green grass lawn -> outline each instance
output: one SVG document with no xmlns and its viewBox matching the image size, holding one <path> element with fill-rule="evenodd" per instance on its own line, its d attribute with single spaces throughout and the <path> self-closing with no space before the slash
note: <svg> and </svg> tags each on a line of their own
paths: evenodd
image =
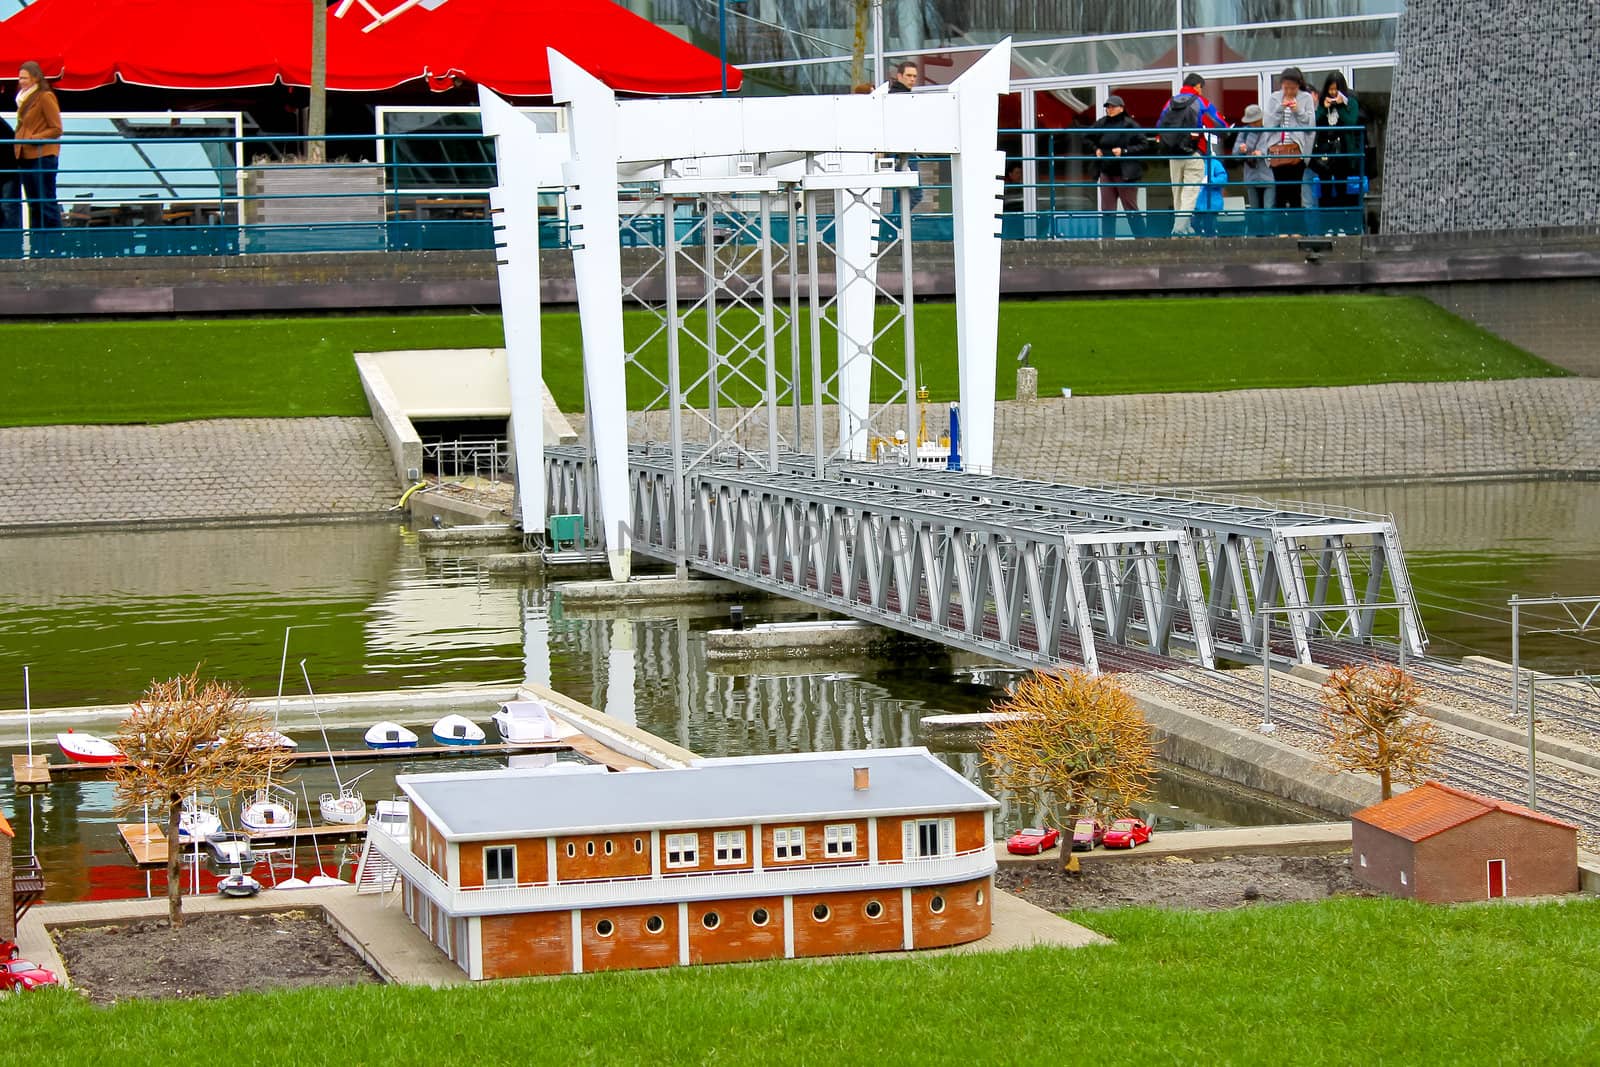
<svg viewBox="0 0 1600 1067">
<path fill-rule="evenodd" d="M 1373 296 L 1286 296 L 1131 300 L 1005 302 L 1001 309 L 998 396 L 1013 396 L 1015 354 L 1031 342 L 1041 395 L 1056 396 L 1066 386 L 1078 395 L 1215 390 L 1545 376 L 1565 373 L 1421 299 Z M 182 421 L 196 418 L 366 414 L 367 408 L 350 356 L 360 350 L 499 346 L 503 336 L 498 315 L 450 315 L 0 324 L 0 352 L 8 402 L 0 406 L 0 425 Z M 929 303 L 916 309 L 918 373 L 936 401 L 957 399 L 954 305 Z M 556 401 L 566 410 L 582 410 L 581 337 L 576 313 L 548 312 L 544 317 L 545 375 Z M 686 341 L 681 360 L 685 387 L 704 377 L 705 347 Z M 629 376 L 629 406 L 644 408 L 658 395 L 645 372 Z M 897 368 L 903 360 L 903 332 L 896 326 L 884 335 L 880 357 Z M 656 321 L 643 312 L 630 314 L 626 331 L 635 342 L 651 336 Z M 756 323 L 748 314 L 731 313 L 722 320 L 724 330 L 745 335 Z M 764 373 L 751 366 L 736 398 L 751 402 Z M 656 336 L 646 358 L 665 379 L 665 341 Z M 880 373 L 874 392 L 880 401 L 889 397 L 888 375 Z M 704 337 L 704 316 L 689 316 L 687 329 Z M 810 396 L 810 367 L 804 367 L 802 396 Z"/>
<path fill-rule="evenodd" d="M 249 1062 L 294 1064 L 665 1063 L 1063 1063 L 1593 1063 L 1600 1038 L 1600 902 L 1443 908 L 1387 900 L 1349 899 L 1214 913 L 1133 910 L 1075 916 L 1118 940 L 1115 946 L 951 957 L 770 964 L 607 975 L 451 989 L 367 988 L 244 996 L 213 1002 L 127 1003 L 100 1010 L 67 995 L 36 995 L 0 1001 L 0 1047 L 16 1064 L 146 1063 L 213 1065 L 240 1052 Z"/>
</svg>

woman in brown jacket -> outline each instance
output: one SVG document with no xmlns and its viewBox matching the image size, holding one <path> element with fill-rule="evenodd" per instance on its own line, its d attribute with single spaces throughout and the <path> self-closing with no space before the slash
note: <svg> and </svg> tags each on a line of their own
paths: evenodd
<svg viewBox="0 0 1600 1067">
<path fill-rule="evenodd" d="M 56 198 L 56 181 L 60 147 L 56 142 L 31 145 L 18 143 L 16 149 L 19 177 L 24 196 L 28 202 L 32 228 L 53 228 L 61 226 L 60 205 Z M 36 61 L 22 63 L 18 76 L 16 139 L 20 142 L 29 141 L 53 142 L 62 136 L 62 126 L 59 106 Z"/>
</svg>

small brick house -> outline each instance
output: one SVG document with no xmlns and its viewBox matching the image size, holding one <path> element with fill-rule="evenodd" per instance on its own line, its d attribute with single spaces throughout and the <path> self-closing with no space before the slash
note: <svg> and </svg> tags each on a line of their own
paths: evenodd
<svg viewBox="0 0 1600 1067">
<path fill-rule="evenodd" d="M 1579 891 L 1576 826 L 1524 807 L 1430 781 L 1407 792 L 1356 812 L 1352 817 L 1352 870 L 1358 881 L 1391 895 L 1431 902 L 1451 902 L 1570 893 Z"/>
</svg>

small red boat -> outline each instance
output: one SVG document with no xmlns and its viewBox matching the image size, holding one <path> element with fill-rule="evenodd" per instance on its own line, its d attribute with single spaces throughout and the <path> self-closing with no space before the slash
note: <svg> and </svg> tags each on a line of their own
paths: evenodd
<svg viewBox="0 0 1600 1067">
<path fill-rule="evenodd" d="M 95 735 L 87 733 L 77 733 L 69 729 L 67 733 L 57 734 L 57 742 L 63 753 L 70 759 L 76 762 L 88 764 L 110 764 L 124 761 L 124 755 L 113 743 Z"/>
</svg>

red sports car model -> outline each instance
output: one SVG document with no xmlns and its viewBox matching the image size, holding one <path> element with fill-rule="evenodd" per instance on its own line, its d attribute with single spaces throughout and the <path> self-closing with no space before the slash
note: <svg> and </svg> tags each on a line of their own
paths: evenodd
<svg viewBox="0 0 1600 1067">
<path fill-rule="evenodd" d="M 1108 848 L 1132 848 L 1139 844 L 1146 843 L 1150 840 L 1152 830 L 1150 826 L 1141 820 L 1132 818 L 1117 819 L 1105 832 L 1102 844 Z"/>
<path fill-rule="evenodd" d="M 21 959 L 12 959 L 0 963 L 0 992 L 19 991 L 26 991 L 45 986 L 59 985 L 54 973 L 29 961 Z"/>
<path fill-rule="evenodd" d="M 1105 827 L 1098 819 L 1086 817 L 1075 820 L 1071 842 L 1072 851 L 1090 851 L 1097 845 L 1102 843 L 1105 832 Z"/>
<path fill-rule="evenodd" d="M 1057 845 L 1061 835 L 1058 829 L 1043 827 L 1028 827 L 1020 830 L 1009 837 L 1006 846 L 1008 852 L 1013 854 L 1036 855 Z"/>
</svg>

